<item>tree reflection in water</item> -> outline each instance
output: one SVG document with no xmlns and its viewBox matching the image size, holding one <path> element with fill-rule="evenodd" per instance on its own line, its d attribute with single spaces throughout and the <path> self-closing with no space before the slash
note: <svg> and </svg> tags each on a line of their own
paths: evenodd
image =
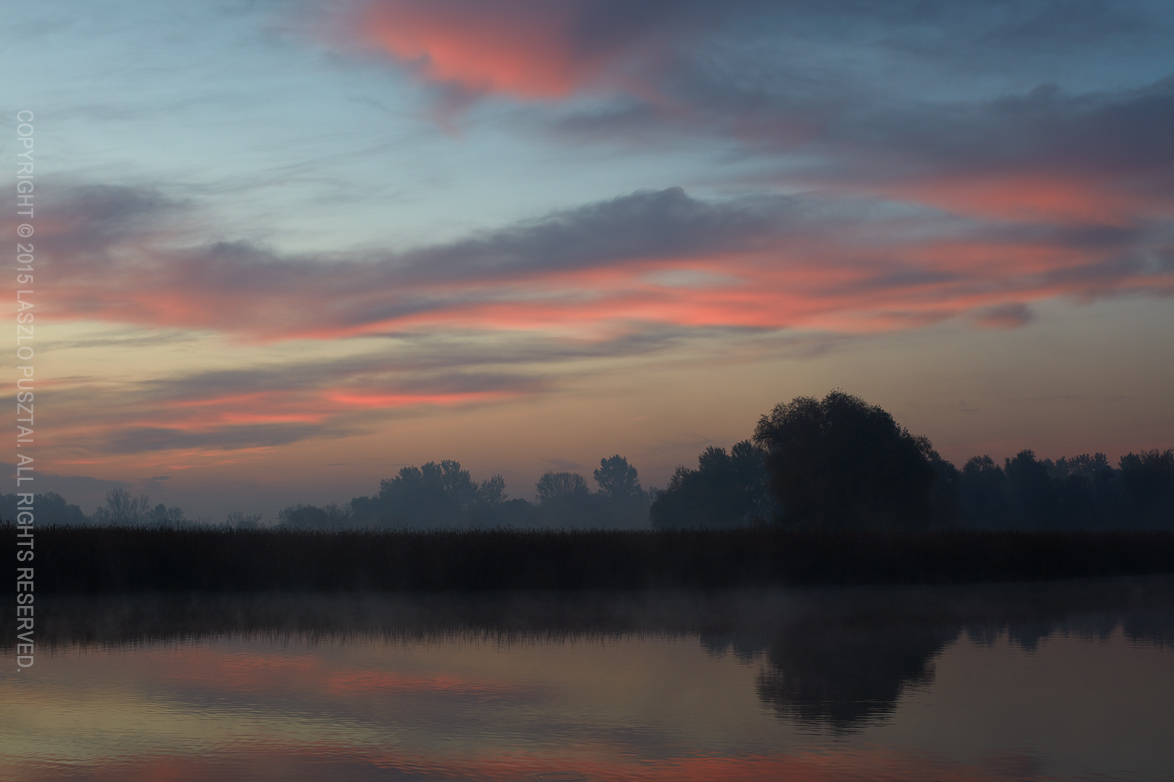
<svg viewBox="0 0 1174 782">
<path fill-rule="evenodd" d="M 1103 639 L 1118 629 L 1135 643 L 1174 644 L 1174 577 L 1156 577 L 1021 585 L 807 589 L 722 592 L 404 594 L 139 595 L 97 598 L 46 597 L 39 614 L 40 641 L 44 646 L 89 645 L 113 646 L 219 637 L 301 637 L 312 641 L 375 637 L 395 640 L 492 638 L 504 643 L 645 635 L 696 637 L 713 654 L 729 653 L 762 667 L 755 682 L 758 697 L 781 717 L 831 732 L 850 732 L 892 714 L 903 692 L 933 682 L 935 658 L 961 636 L 986 646 L 1001 636 L 1029 651 L 1053 633 Z M 11 606 L 0 608 L 0 622 L 15 624 Z"/>
</svg>

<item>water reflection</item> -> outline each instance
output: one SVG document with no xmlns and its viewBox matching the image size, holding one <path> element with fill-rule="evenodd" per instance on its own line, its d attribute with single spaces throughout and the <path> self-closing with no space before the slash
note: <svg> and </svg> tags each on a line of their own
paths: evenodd
<svg viewBox="0 0 1174 782">
<path fill-rule="evenodd" d="M 702 634 L 702 644 L 714 651 L 728 650 L 746 658 L 765 652 L 765 663 L 756 680 L 757 695 L 783 716 L 839 732 L 849 732 L 891 714 L 902 694 L 913 688 L 928 686 L 933 680 L 935 658 L 962 635 L 980 646 L 993 646 L 1000 637 L 1025 651 L 1035 651 L 1043 639 L 1055 635 L 1106 640 L 1117 630 L 1132 642 L 1164 646 L 1174 641 L 1174 605 L 1168 580 L 1120 581 L 936 589 L 822 590 L 808 593 L 792 611 L 777 612 L 758 624 L 758 635 Z"/>
<path fill-rule="evenodd" d="M 587 779 L 1174 779 L 1166 732 L 1174 717 L 1174 579 L 1027 586 L 593 595 L 401 596 L 357 595 L 154 595 L 101 600 L 57 599 L 41 605 L 41 654 L 32 672 L 0 674 L 0 766 L 21 779 L 524 779 L 580 776 Z"/>
<path fill-rule="evenodd" d="M 841 731 L 852 730 L 867 722 L 891 714 L 902 692 L 909 686 L 930 683 L 933 673 L 932 660 L 959 635 L 956 627 L 910 625 L 869 618 L 860 623 L 844 623 L 843 617 L 832 617 L 829 621 L 807 616 L 766 646 L 768 665 L 760 674 L 757 681 L 757 695 L 784 716 L 792 716 L 802 721 L 824 724 Z"/>
</svg>

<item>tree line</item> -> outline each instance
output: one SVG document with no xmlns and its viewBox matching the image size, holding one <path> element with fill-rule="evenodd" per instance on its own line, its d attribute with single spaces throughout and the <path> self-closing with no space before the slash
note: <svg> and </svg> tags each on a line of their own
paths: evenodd
<svg viewBox="0 0 1174 782">
<path fill-rule="evenodd" d="M 401 468 L 395 477 L 382 480 L 377 494 L 353 498 L 345 504 L 330 503 L 323 506 L 297 504 L 278 511 L 278 526 L 294 529 L 390 529 L 589 528 L 639 529 L 648 527 L 648 511 L 657 491 L 642 488 L 637 471 L 623 456 L 615 455 L 602 459 L 593 473 L 595 492 L 582 475 L 567 471 L 547 472 L 536 482 L 536 502 L 507 496 L 505 480 L 500 474 L 478 483 L 455 459 Z M 53 491 L 35 496 L 37 523 L 76 526 L 165 527 L 176 529 L 210 526 L 208 521 L 189 518 L 181 508 L 152 503 L 146 494 L 135 495 L 122 487 L 108 491 L 104 504 L 88 515 Z M 230 529 L 256 529 L 264 526 L 261 514 L 229 513 L 220 526 Z M 0 518 L 15 519 L 17 511 L 17 494 L 0 494 Z"/>
<path fill-rule="evenodd" d="M 477 484 L 455 459 L 401 468 L 395 477 L 381 481 L 378 494 L 353 498 L 347 505 L 310 506 L 306 505 L 289 506 L 278 514 L 282 526 L 306 529 L 331 528 L 394 529 L 417 528 L 482 529 L 499 527 L 526 528 L 606 528 L 633 529 L 647 527 L 648 510 L 656 492 L 642 489 L 636 468 L 620 455 L 603 458 L 592 474 L 598 490 L 592 491 L 586 479 L 577 473 L 562 471 L 544 473 L 535 486 L 536 502 L 508 496 L 503 476 L 497 474 Z"/>
<path fill-rule="evenodd" d="M 699 457 L 697 470 L 679 467 L 665 491 L 658 494 L 650 509 L 652 526 L 661 529 L 772 524 L 802 529 L 918 529 L 955 527 L 1000 530 L 1174 529 L 1174 449 L 1127 453 L 1114 468 L 1103 453 L 1040 460 L 1032 450 L 1024 450 L 998 464 L 988 455 L 971 457 L 961 469 L 941 457 L 926 437 L 913 435 L 881 408 L 837 389 L 821 399 L 800 396 L 762 416 L 751 439 L 738 443 L 728 455 L 724 449 L 709 447 Z"/>
<path fill-rule="evenodd" d="M 381 482 L 377 494 L 353 498 L 346 505 L 293 505 L 278 512 L 278 525 L 295 529 L 428 529 L 548 528 L 687 529 L 770 525 L 801 529 L 915 529 L 950 528 L 1053 530 L 1174 528 L 1174 449 L 1125 454 L 1114 467 L 1102 453 L 1042 460 L 1026 449 L 998 464 L 987 454 L 969 459 L 960 469 L 940 456 L 926 437 L 913 435 L 881 408 L 837 389 L 821 399 L 800 396 L 761 417 L 752 436 L 727 449 L 711 446 L 699 454 L 696 469 L 679 466 L 664 489 L 642 489 L 636 468 L 619 454 L 603 459 L 593 473 L 595 491 L 581 474 L 563 471 L 545 473 L 535 485 L 536 502 L 509 497 L 501 474 L 476 483 L 454 459 L 407 467 Z M 116 488 L 107 494 L 106 503 L 89 515 L 51 491 L 36 497 L 36 515 L 41 524 L 185 527 L 204 523 L 189 519 L 180 508 L 151 504 L 149 498 Z M 247 529 L 262 526 L 262 516 L 233 512 L 222 523 L 226 528 Z M 0 516 L 16 518 L 16 494 L 0 494 Z"/>
</svg>

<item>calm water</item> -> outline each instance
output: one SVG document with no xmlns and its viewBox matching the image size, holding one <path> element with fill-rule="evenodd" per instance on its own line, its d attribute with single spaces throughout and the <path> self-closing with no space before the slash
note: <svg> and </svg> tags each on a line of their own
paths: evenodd
<svg viewBox="0 0 1174 782">
<path fill-rule="evenodd" d="M 667 594 L 562 598 L 519 595 L 480 599 L 293 596 L 270 598 L 142 598 L 42 604 L 43 642 L 34 669 L 0 673 L 0 778 L 18 780 L 572 780 L 1174 780 L 1174 585 L 1166 579 L 1036 587 L 782 591 L 712 595 Z"/>
</svg>

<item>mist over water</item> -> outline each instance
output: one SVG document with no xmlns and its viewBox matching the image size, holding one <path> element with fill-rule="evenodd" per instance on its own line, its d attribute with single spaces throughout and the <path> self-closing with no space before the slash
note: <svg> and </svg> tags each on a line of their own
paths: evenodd
<svg viewBox="0 0 1174 782">
<path fill-rule="evenodd" d="M 0 764 L 18 779 L 399 779 L 403 780 L 618 779 L 982 780 L 1087 779 L 1157 780 L 1174 777 L 1167 733 L 1174 714 L 1174 578 L 1147 578 L 1037 584 L 918 588 L 890 587 L 703 592 L 457 595 L 155 595 L 45 599 L 42 641 L 35 669 L 0 673 Z"/>
</svg>

